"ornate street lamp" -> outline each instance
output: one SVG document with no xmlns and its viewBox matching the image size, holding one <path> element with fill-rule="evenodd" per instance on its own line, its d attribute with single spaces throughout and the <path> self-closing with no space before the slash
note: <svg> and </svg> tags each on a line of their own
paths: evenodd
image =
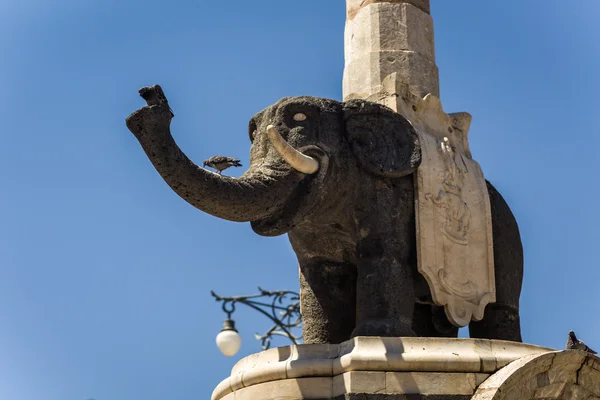
<svg viewBox="0 0 600 400">
<path fill-rule="evenodd" d="M 298 293 L 291 291 L 265 291 L 259 287 L 259 294 L 245 296 L 221 297 L 211 290 L 211 294 L 218 302 L 222 302 L 222 309 L 227 315 L 222 328 L 216 338 L 217 347 L 226 356 L 230 357 L 237 353 L 241 345 L 241 338 L 235 327 L 235 323 L 231 316 L 235 311 L 236 302 L 245 305 L 261 313 L 273 322 L 273 326 L 261 335 L 256 333 L 255 338 L 261 341 L 262 350 L 270 348 L 272 336 L 284 336 L 294 344 L 299 344 L 302 335 L 297 336 L 293 333 L 293 329 L 301 327 L 301 318 Z M 267 302 L 256 301 L 265 298 Z"/>
</svg>

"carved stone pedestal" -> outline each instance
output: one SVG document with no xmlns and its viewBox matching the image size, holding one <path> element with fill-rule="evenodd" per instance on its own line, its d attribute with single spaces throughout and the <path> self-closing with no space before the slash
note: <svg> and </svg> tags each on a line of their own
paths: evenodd
<svg viewBox="0 0 600 400">
<path fill-rule="evenodd" d="M 233 367 L 231 376 L 220 383 L 212 394 L 212 400 L 294 400 L 298 399 L 371 400 L 461 400 L 596 399 L 600 399 L 600 358 L 576 351 L 558 351 L 533 345 L 495 340 L 432 338 L 395 338 L 359 337 L 337 345 L 304 345 L 275 348 L 243 358 Z"/>
</svg>

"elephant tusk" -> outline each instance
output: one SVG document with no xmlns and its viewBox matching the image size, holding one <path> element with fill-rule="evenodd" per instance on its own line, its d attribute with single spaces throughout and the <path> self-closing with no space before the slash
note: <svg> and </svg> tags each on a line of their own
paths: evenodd
<svg viewBox="0 0 600 400">
<path fill-rule="evenodd" d="M 267 132 L 269 139 L 274 147 L 286 162 L 297 171 L 307 174 L 313 174 L 319 170 L 319 164 L 317 160 L 298 151 L 283 139 L 277 130 L 272 124 L 267 127 Z"/>
</svg>

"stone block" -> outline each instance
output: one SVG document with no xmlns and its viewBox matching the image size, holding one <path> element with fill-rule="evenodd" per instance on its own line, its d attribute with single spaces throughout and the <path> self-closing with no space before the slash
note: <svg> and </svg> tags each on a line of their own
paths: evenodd
<svg viewBox="0 0 600 400">
<path fill-rule="evenodd" d="M 336 396 L 333 400 L 470 400 L 470 395 L 432 395 L 410 394 L 396 394 L 392 395 L 384 394 L 349 394 L 349 395 Z"/>
<path fill-rule="evenodd" d="M 367 54 L 374 51 L 402 50 L 420 53 L 435 62 L 435 56 L 433 28 L 433 21 L 430 16 L 407 4 L 378 3 L 366 7 L 357 15 L 355 19 L 347 24 L 344 36 L 346 50 L 349 55 Z"/>
<path fill-rule="evenodd" d="M 415 394 L 438 395 L 472 395 L 483 377 L 478 374 L 468 373 L 437 373 L 415 372 L 388 372 L 386 375 L 386 394 Z"/>
<path fill-rule="evenodd" d="M 386 372 L 354 371 L 352 371 L 333 377 L 333 395 L 337 396 L 351 393 L 386 394 Z"/>
<path fill-rule="evenodd" d="M 246 365 L 251 358 L 257 357 L 256 353 L 251 355 L 243 358 L 234 365 L 229 379 L 230 381 L 229 383 L 231 388 L 234 392 L 239 389 L 243 387 L 242 378 Z"/>
<path fill-rule="evenodd" d="M 263 383 L 243 388 L 235 392 L 235 400 L 260 400 L 305 399 L 315 400 L 330 399 L 332 396 L 332 383 L 331 378 L 302 378 L 300 379 L 288 379 Z"/>
<path fill-rule="evenodd" d="M 600 360 L 596 357 L 577 351 L 557 351 L 543 354 L 527 356 L 513 362 L 498 371 L 479 386 L 471 400 L 493 400 L 534 399 L 547 400 L 556 399 L 571 400 L 600 398 L 600 372 L 589 366 L 589 359 Z"/>
<path fill-rule="evenodd" d="M 546 386 L 541 387 L 535 390 L 533 399 L 548 399 L 548 398 L 552 399 L 559 398 L 565 389 L 566 383 L 557 383 L 553 384 L 550 384 Z"/>
<path fill-rule="evenodd" d="M 584 353 L 574 352 L 567 352 L 565 353 L 556 353 L 551 366 L 547 373 L 549 379 L 549 383 L 555 383 L 559 382 L 568 383 L 577 383 L 577 372 L 586 358 Z"/>
<path fill-rule="evenodd" d="M 406 4 L 411 5 L 428 14 L 430 13 L 430 0 L 346 0 L 346 7 L 348 19 L 352 19 L 362 8 L 374 3 Z"/>
<path fill-rule="evenodd" d="M 600 358 L 596 357 L 588 357 L 585 364 L 597 370 L 598 371 L 600 371 Z"/>
<path fill-rule="evenodd" d="M 286 367 L 287 378 L 307 377 L 316 376 L 333 376 L 333 359 L 337 358 L 339 351 L 339 346 L 335 344 L 309 344 L 301 346 L 294 346 L 290 358 Z"/>
<path fill-rule="evenodd" d="M 480 370 L 482 363 L 481 354 L 474 351 L 474 339 L 460 341 L 444 338 L 397 338 L 357 337 L 340 345 L 339 359 L 334 360 L 333 371 L 335 375 L 348 371 L 357 370 L 386 371 L 404 371 L 427 372 L 433 371 L 446 372 L 489 372 Z M 489 360 L 494 360 L 494 355 L 490 352 L 487 356 Z"/>
<path fill-rule="evenodd" d="M 581 386 L 577 385 L 567 385 L 561 397 L 556 397 L 551 399 L 572 400 L 591 400 L 595 397 L 594 394 L 589 391 L 585 388 Z"/>
<path fill-rule="evenodd" d="M 399 78 L 409 86 L 413 92 L 421 97 L 429 93 L 439 96 L 439 74 L 435 61 L 433 22 L 431 16 L 410 4 L 393 2 L 379 2 L 363 5 L 353 19 L 347 20 L 344 37 L 345 43 L 345 65 L 343 81 L 344 100 L 350 96 L 365 98 L 381 90 L 383 80 L 392 73 L 397 73 Z"/>
<path fill-rule="evenodd" d="M 600 371 L 592 368 L 587 365 L 583 365 L 578 375 L 578 384 L 583 386 L 597 396 L 600 396 Z"/>
<path fill-rule="evenodd" d="M 229 395 L 233 396 L 233 390 L 231 387 L 231 383 L 230 385 L 231 378 L 226 378 L 218 384 L 216 388 L 213 391 L 211 398 L 216 398 L 227 399 Z"/>
<path fill-rule="evenodd" d="M 497 364 L 495 369 L 499 369 L 509 364 L 526 356 L 534 354 L 538 356 L 543 353 L 547 353 L 550 349 L 538 346 L 528 345 L 531 347 L 526 347 L 519 343 L 510 341 L 496 340 L 492 340 L 490 343 L 492 352 L 495 356 Z"/>
<path fill-rule="evenodd" d="M 291 347 L 282 347 L 280 348 L 273 348 L 256 354 L 249 357 L 242 375 L 242 383 L 244 387 L 267 381 L 282 379 L 286 378 L 286 366 L 291 354 Z"/>
</svg>

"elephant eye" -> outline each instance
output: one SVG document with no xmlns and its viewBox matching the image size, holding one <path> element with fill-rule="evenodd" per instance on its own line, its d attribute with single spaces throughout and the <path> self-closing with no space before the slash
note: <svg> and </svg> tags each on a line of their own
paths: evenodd
<svg viewBox="0 0 600 400">
<path fill-rule="evenodd" d="M 296 121 L 303 121 L 307 119 L 306 115 L 302 113 L 298 113 L 294 115 L 293 118 Z"/>
</svg>

